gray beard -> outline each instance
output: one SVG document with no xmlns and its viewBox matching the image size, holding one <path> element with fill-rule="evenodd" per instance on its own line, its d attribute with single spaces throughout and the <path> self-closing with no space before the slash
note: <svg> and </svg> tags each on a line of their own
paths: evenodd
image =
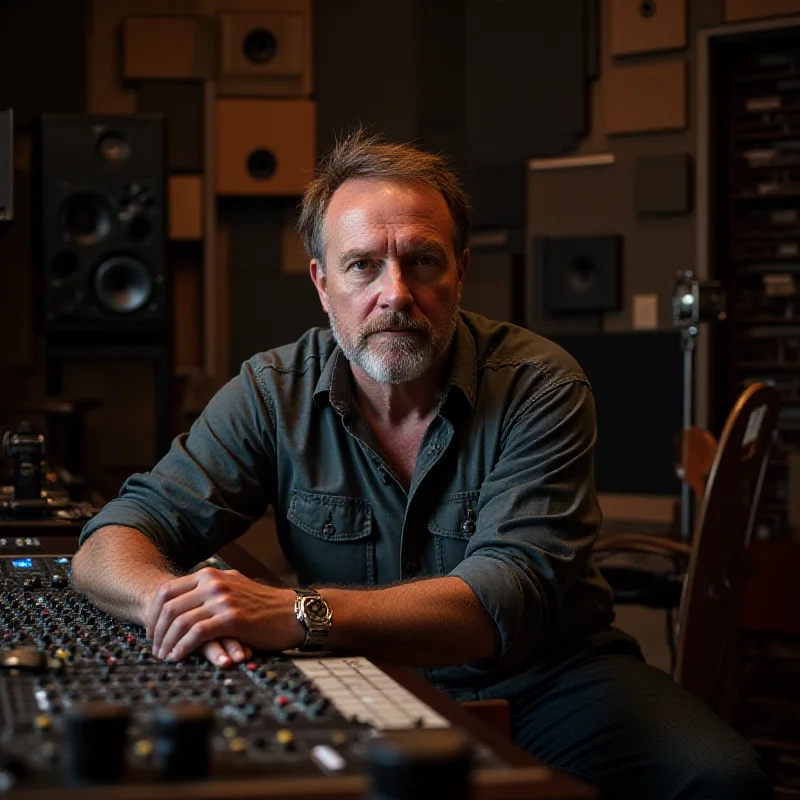
<svg viewBox="0 0 800 800">
<path fill-rule="evenodd" d="M 441 331 L 437 331 L 425 320 L 414 319 L 402 312 L 390 312 L 364 325 L 353 338 L 345 338 L 342 334 L 335 313 L 329 303 L 329 321 L 335 340 L 350 363 L 360 368 L 371 378 L 379 383 L 400 384 L 415 380 L 423 375 L 446 350 L 453 338 L 458 320 L 459 303 L 456 302 L 447 324 Z M 417 332 L 410 335 L 379 339 L 372 334 L 390 327 L 407 328 Z"/>
</svg>

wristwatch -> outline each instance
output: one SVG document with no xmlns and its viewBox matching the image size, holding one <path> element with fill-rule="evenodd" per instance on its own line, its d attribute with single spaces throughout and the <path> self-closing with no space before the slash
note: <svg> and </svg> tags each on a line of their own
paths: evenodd
<svg viewBox="0 0 800 800">
<path fill-rule="evenodd" d="M 332 612 L 330 606 L 315 589 L 295 589 L 296 597 L 294 609 L 297 620 L 303 625 L 306 631 L 306 639 L 299 649 L 303 651 L 317 651 L 324 650 L 332 623 Z"/>
</svg>

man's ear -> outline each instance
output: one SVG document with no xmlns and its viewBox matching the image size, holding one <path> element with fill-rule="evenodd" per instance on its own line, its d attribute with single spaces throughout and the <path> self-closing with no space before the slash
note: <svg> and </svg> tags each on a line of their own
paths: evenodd
<svg viewBox="0 0 800 800">
<path fill-rule="evenodd" d="M 459 281 L 463 284 L 464 279 L 469 266 L 470 258 L 470 252 L 468 248 L 465 248 L 460 258 L 457 263 L 457 268 L 459 277 Z"/>
<path fill-rule="evenodd" d="M 317 259 L 312 259 L 310 263 L 310 277 L 316 288 L 324 311 L 328 314 L 327 281 L 326 270 L 324 265 Z"/>
</svg>

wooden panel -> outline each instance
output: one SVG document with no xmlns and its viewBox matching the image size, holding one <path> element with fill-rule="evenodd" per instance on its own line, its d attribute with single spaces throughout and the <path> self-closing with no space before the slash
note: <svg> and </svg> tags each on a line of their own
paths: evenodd
<svg viewBox="0 0 800 800">
<path fill-rule="evenodd" d="M 683 60 L 652 64 L 639 64 L 608 69 L 603 82 L 604 86 L 606 113 L 605 127 L 608 134 L 628 133 L 685 128 L 687 123 L 687 92 L 686 64 Z"/>
<path fill-rule="evenodd" d="M 299 195 L 313 175 L 315 164 L 316 103 L 306 100 L 267 100 L 222 98 L 217 101 L 216 159 L 217 193 L 221 195 Z"/>
<path fill-rule="evenodd" d="M 175 369 L 179 371 L 199 366 L 201 362 L 200 288 L 200 265 L 192 261 L 188 254 L 177 254 L 171 253 L 173 308 L 173 340 Z"/>
<path fill-rule="evenodd" d="M 203 235 L 203 177 L 199 175 L 174 175 L 169 178 L 169 238 L 173 240 L 200 240 Z"/>
<path fill-rule="evenodd" d="M 737 21 L 800 13 L 800 0 L 725 0 L 725 21 Z"/>
<path fill-rule="evenodd" d="M 134 16 L 125 19 L 123 27 L 123 75 L 127 78 L 203 79 L 211 77 L 213 69 L 213 27 L 210 20 L 198 17 Z"/>
<path fill-rule="evenodd" d="M 247 79 L 261 95 L 298 96 L 310 93 L 311 47 L 308 14 L 286 11 L 276 12 L 232 12 L 219 14 L 220 79 Z M 234 86 L 223 87 L 223 92 L 237 93 Z"/>
<path fill-rule="evenodd" d="M 610 8 L 611 40 L 612 54 L 617 56 L 638 53 L 682 48 L 686 46 L 687 37 L 686 0 L 616 0 L 611 0 Z"/>
</svg>

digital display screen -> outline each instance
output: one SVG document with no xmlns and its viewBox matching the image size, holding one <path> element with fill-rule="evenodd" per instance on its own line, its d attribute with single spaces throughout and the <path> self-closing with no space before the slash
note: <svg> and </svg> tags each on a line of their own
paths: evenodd
<svg viewBox="0 0 800 800">
<path fill-rule="evenodd" d="M 16 558 L 12 560 L 12 564 L 15 569 L 33 569 L 33 560 L 30 558 Z"/>
<path fill-rule="evenodd" d="M 69 564 L 70 559 L 66 557 L 56 557 L 58 558 L 54 558 L 54 563 L 59 564 Z"/>
</svg>

